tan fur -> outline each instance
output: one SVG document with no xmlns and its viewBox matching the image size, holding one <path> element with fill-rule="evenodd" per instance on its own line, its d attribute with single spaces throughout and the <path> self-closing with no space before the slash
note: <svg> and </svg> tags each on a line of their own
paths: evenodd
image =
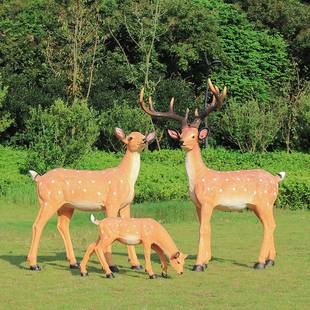
<svg viewBox="0 0 310 310">
<path fill-rule="evenodd" d="M 133 132 L 126 137 L 122 129 L 116 128 L 116 134 L 117 138 L 127 145 L 127 150 L 125 155 L 118 167 L 95 171 L 87 170 L 54 169 L 41 176 L 32 170 L 30 173 L 37 183 L 37 192 L 40 208 L 38 215 L 33 225 L 31 246 L 28 255 L 28 260 L 31 266 L 36 266 L 38 245 L 42 231 L 47 221 L 57 212 L 58 216 L 58 222 L 57 227 L 63 239 L 65 246 L 67 258 L 71 264 L 76 264 L 76 259 L 74 253 L 69 231 L 69 224 L 72 216 L 75 209 L 87 211 L 105 210 L 108 217 L 130 217 L 130 204 L 134 197 L 134 186 L 139 173 L 140 165 L 140 153 L 145 147 L 147 142 L 151 142 L 154 136 L 154 132 L 146 137 L 142 134 L 138 132 Z M 130 262 L 134 266 L 140 265 L 133 246 L 129 246 L 128 250 Z M 106 256 L 110 266 L 113 264 L 111 258 L 111 249 L 107 249 Z"/>
<path fill-rule="evenodd" d="M 167 263 L 165 259 L 165 255 L 168 257 L 172 266 L 179 274 L 183 274 L 183 269 L 184 261 L 187 255 L 179 252 L 174 242 L 165 228 L 156 221 L 152 219 L 140 219 L 132 218 L 128 219 L 122 218 L 107 218 L 101 221 L 97 221 L 92 215 L 91 220 L 94 224 L 99 225 L 99 236 L 97 242 L 91 244 L 88 248 L 80 265 L 80 270 L 82 275 L 87 274 L 86 266 L 89 259 L 95 251 L 107 275 L 110 275 L 112 272 L 109 267 L 102 252 L 115 241 L 118 241 L 126 245 L 143 243 L 144 250 L 146 269 L 150 277 L 155 276 L 151 266 L 151 262 L 150 258 L 151 254 L 151 249 L 155 250 L 159 255 L 162 265 L 162 272 L 165 276 L 167 273 Z"/>
</svg>

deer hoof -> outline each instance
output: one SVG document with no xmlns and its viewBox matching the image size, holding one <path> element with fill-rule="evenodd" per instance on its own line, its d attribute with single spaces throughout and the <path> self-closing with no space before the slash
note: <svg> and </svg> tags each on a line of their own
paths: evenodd
<svg viewBox="0 0 310 310">
<path fill-rule="evenodd" d="M 109 266 L 109 267 L 112 272 L 112 275 L 114 271 L 116 273 L 119 272 L 119 270 L 117 266 L 116 265 L 113 265 Z"/>
<path fill-rule="evenodd" d="M 75 264 L 71 264 L 69 265 L 70 269 L 79 269 L 80 267 L 80 263 L 76 262 Z"/>
<path fill-rule="evenodd" d="M 131 266 L 131 269 L 134 270 L 142 270 L 143 268 L 143 266 L 142 265 L 139 265 L 135 266 Z"/>
<path fill-rule="evenodd" d="M 161 276 L 164 278 L 168 278 L 168 274 L 163 272 L 162 271 Z"/>
<path fill-rule="evenodd" d="M 35 271 L 40 271 L 41 269 L 42 268 L 38 265 L 32 265 L 34 266 L 30 266 L 30 270 Z"/>
<path fill-rule="evenodd" d="M 88 272 L 82 272 L 80 273 L 81 277 L 85 277 L 88 276 Z"/>
<path fill-rule="evenodd" d="M 152 274 L 154 275 L 150 275 L 149 278 L 152 279 L 156 279 L 157 278 L 156 274 Z"/>
<path fill-rule="evenodd" d="M 106 274 L 106 278 L 111 279 L 115 278 L 114 274 L 112 273 L 108 274 Z"/>
<path fill-rule="evenodd" d="M 205 264 L 201 265 L 194 265 L 192 271 L 201 272 L 203 272 L 205 270 L 205 266 L 208 266 Z"/>
<path fill-rule="evenodd" d="M 267 267 L 270 267 L 275 265 L 275 261 L 271 259 L 267 259 L 265 263 L 266 268 Z"/>
<path fill-rule="evenodd" d="M 265 268 L 265 264 L 263 263 L 258 262 L 254 264 L 253 268 L 256 269 L 264 269 Z"/>
</svg>

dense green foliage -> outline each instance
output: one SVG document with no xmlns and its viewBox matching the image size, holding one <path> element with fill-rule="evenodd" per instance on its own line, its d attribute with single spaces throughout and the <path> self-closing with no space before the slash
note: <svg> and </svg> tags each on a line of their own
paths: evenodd
<svg viewBox="0 0 310 310">
<path fill-rule="evenodd" d="M 88 107 L 86 102 L 75 100 L 72 105 L 67 105 L 61 100 L 56 100 L 49 109 L 44 110 L 40 107 L 34 108 L 30 111 L 30 117 L 27 121 L 25 138 L 29 143 L 29 155 L 27 159 L 28 163 L 27 166 L 40 172 L 44 172 L 52 168 L 65 166 L 69 164 L 74 165 L 86 154 L 90 151 L 92 146 L 96 140 L 99 133 L 99 128 L 97 119 L 93 111 Z"/>
<path fill-rule="evenodd" d="M 58 97 L 70 105 L 77 98 L 88 101 L 88 105 L 104 117 L 100 136 L 94 136 L 97 147 L 105 149 L 120 149 L 112 141 L 113 128 L 121 125 L 119 119 L 111 118 L 109 114 L 118 116 L 124 106 L 126 117 L 121 119 L 127 130 L 132 119 L 136 118 L 135 127 L 148 128 L 146 118 L 136 116 L 135 110 L 129 118 L 130 108 L 137 107 L 139 89 L 144 85 L 147 95 L 152 95 L 157 109 L 166 110 L 171 96 L 175 97 L 177 112 L 184 113 L 186 107 L 192 108 L 202 106 L 206 79 L 206 67 L 204 61 L 204 51 L 211 60 L 219 58 L 223 65 L 212 73 L 213 80 L 221 87 L 225 84 L 229 88 L 228 103 L 232 98 L 240 105 L 258 102 L 268 114 L 273 112 L 268 103 L 283 100 L 287 108 L 284 122 L 289 124 L 288 128 L 279 127 L 279 131 L 286 134 L 270 134 L 273 138 L 268 142 L 269 148 L 306 149 L 310 146 L 305 141 L 308 125 L 298 126 L 294 108 L 296 93 L 303 92 L 307 62 L 304 57 L 299 57 L 296 76 L 289 54 L 297 43 L 292 38 L 297 34 L 299 45 L 295 55 L 306 55 L 308 5 L 295 0 L 290 0 L 287 5 L 279 0 L 268 1 L 269 13 L 278 9 L 280 18 L 275 13 L 273 22 L 269 24 L 267 14 L 261 14 L 261 25 L 258 24 L 260 1 L 244 2 L 240 8 L 229 1 L 201 0 L 185 0 L 99 1 L 5 0 L 0 9 L 0 72 L 3 78 L 3 88 L 7 93 L 0 109 L 7 120 L 6 129 L 1 136 L 1 142 L 18 145 L 31 144 L 30 140 L 25 140 L 26 125 L 34 108 L 41 106 L 42 113 L 47 113 Z M 154 120 L 161 148 L 174 146 L 166 137 L 165 129 L 169 126 L 178 127 L 176 123 Z M 229 131 L 228 124 L 222 131 L 212 130 L 214 143 L 236 148 L 239 143 L 234 142 L 223 133 Z M 291 9 L 294 5 L 303 16 L 299 20 Z M 300 101 L 298 113 L 305 110 L 306 101 Z M 222 107 L 224 114 L 230 105 Z"/>
<path fill-rule="evenodd" d="M 203 152 L 203 156 L 208 167 L 222 171 L 229 170 L 260 168 L 264 169 L 274 174 L 284 171 L 286 172 L 286 178 L 280 184 L 280 194 L 276 205 L 283 208 L 298 209 L 303 209 L 310 208 L 310 178 L 309 174 L 310 164 L 310 156 L 305 154 L 299 153 L 287 154 L 283 152 L 269 153 L 242 153 L 234 151 L 227 151 L 223 149 L 209 149 Z M 185 169 L 184 156 L 183 152 L 176 150 L 163 150 L 154 152 L 146 152 L 142 153 L 142 161 L 140 174 L 137 182 L 135 202 L 189 199 L 188 194 L 188 182 Z M 0 194 L 14 201 L 19 202 L 20 200 L 35 204 L 35 188 L 34 183 L 24 169 L 27 157 L 26 151 L 16 151 L 10 148 L 5 148 L 1 147 L 0 152 L 1 175 L 0 182 Z M 83 159 L 77 166 L 82 169 L 103 169 L 109 167 L 116 166 L 124 155 L 120 153 L 115 154 L 102 152 L 97 152 L 92 152 Z"/>
</svg>

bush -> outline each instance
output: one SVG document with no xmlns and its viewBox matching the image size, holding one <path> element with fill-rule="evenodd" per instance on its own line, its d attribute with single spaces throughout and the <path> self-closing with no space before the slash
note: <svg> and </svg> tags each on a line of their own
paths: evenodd
<svg viewBox="0 0 310 310">
<path fill-rule="evenodd" d="M 255 100 L 247 101 L 241 104 L 233 100 L 230 101 L 225 108 L 224 112 L 220 117 L 218 124 L 220 130 L 225 139 L 236 145 L 242 152 L 246 152 L 267 151 L 268 146 L 272 144 L 277 136 L 278 131 L 281 129 L 285 116 L 286 106 L 282 104 L 280 99 L 278 99 L 269 104 L 263 104 Z"/>
<path fill-rule="evenodd" d="M 242 169 L 262 168 L 274 174 L 282 171 L 286 171 L 286 177 L 280 184 L 280 189 L 278 199 L 276 203 L 277 207 L 294 210 L 310 208 L 310 177 L 308 172 L 310 168 L 310 155 L 301 153 L 288 154 L 283 152 L 263 153 L 243 153 L 221 149 L 210 149 L 202 151 L 204 160 L 208 167 L 222 171 Z M 143 152 L 142 157 L 140 174 L 135 189 L 135 202 L 171 200 L 189 200 L 188 183 L 185 166 L 184 153 L 180 150 L 164 150 L 153 152 Z M 35 186 L 29 175 L 22 175 L 21 170 L 26 164 L 27 152 L 8 148 L 0 147 L 0 195 L 17 203 L 25 203 L 25 200 L 31 203 L 35 203 Z M 121 161 L 123 153 L 108 153 L 97 151 L 90 153 L 81 160 L 78 168 L 83 169 L 103 169 L 115 166 Z"/>
<path fill-rule="evenodd" d="M 67 105 L 61 100 L 56 100 L 51 107 L 45 110 L 41 106 L 31 110 L 30 117 L 26 125 L 26 139 L 29 143 L 29 148 L 28 167 L 42 173 L 54 167 L 61 167 L 69 165 L 76 166 L 81 158 L 87 154 L 97 139 L 99 132 L 99 127 L 97 123 L 97 119 L 93 110 L 89 108 L 86 101 L 76 101 L 71 105 Z"/>
<path fill-rule="evenodd" d="M 101 113 L 100 118 L 100 125 L 102 129 L 100 141 L 98 146 L 106 150 L 121 151 L 124 145 L 120 141 L 116 139 L 114 133 L 115 127 L 119 127 L 123 129 L 126 134 L 134 131 L 138 131 L 144 134 L 150 132 L 154 130 L 154 126 L 152 125 L 150 117 L 146 114 L 139 108 L 131 108 L 124 100 L 122 103 L 114 102 L 114 106 Z"/>
</svg>

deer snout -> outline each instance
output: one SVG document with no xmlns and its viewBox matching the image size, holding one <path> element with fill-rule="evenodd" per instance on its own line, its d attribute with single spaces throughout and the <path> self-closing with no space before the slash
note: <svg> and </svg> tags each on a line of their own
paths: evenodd
<svg viewBox="0 0 310 310">
<path fill-rule="evenodd" d="M 180 139 L 179 142 L 181 147 L 182 146 L 184 145 L 184 141 Z"/>
</svg>

